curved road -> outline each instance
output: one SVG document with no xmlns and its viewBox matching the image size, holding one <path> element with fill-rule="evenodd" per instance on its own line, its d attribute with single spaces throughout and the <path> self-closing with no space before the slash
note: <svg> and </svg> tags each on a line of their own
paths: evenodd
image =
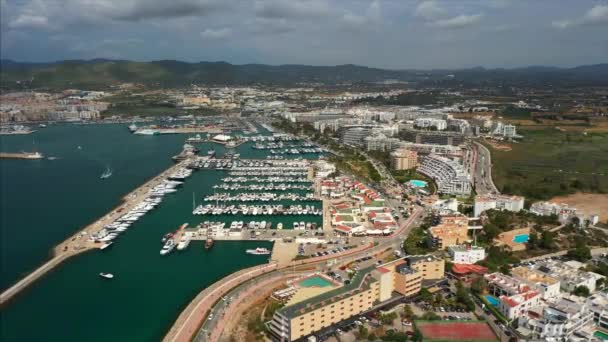
<svg viewBox="0 0 608 342">
<path fill-rule="evenodd" d="M 180 315 L 163 341 L 189 341 L 199 329 L 202 324 L 207 332 L 213 331 L 213 327 L 205 325 L 208 314 L 216 311 L 220 307 L 225 305 L 222 298 L 245 282 L 261 276 L 266 277 L 273 277 L 280 274 L 283 270 L 301 266 L 314 266 L 325 265 L 327 261 L 334 260 L 338 263 L 347 263 L 369 254 L 374 254 L 398 246 L 402 237 L 407 234 L 414 223 L 418 223 L 418 219 L 424 211 L 420 206 L 407 220 L 400 222 L 400 228 L 390 236 L 376 238 L 377 246 L 363 245 L 355 249 L 347 250 L 338 255 L 331 255 L 303 260 L 292 266 L 288 266 L 281 270 L 278 269 L 276 263 L 248 268 L 232 274 L 218 281 L 199 293 Z M 217 324 L 217 319 L 213 319 L 208 323 Z M 206 333 L 199 335 L 206 338 Z"/>
</svg>

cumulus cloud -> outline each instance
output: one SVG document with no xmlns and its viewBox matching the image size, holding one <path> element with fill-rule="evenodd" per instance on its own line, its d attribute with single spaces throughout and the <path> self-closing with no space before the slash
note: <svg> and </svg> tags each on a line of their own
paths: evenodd
<svg viewBox="0 0 608 342">
<path fill-rule="evenodd" d="M 574 19 L 570 19 L 556 20 L 552 22 L 552 26 L 556 28 L 563 29 L 576 26 L 593 26 L 608 25 L 608 5 L 599 4 L 601 5 L 596 5 L 586 12 L 584 16 L 580 18 Z"/>
<path fill-rule="evenodd" d="M 424 19 L 429 26 L 441 28 L 463 28 L 478 23 L 482 18 L 484 14 L 477 14 L 469 15 L 463 14 L 452 16 L 450 16 L 447 10 L 438 2 L 434 0 L 428 0 L 422 2 L 415 8 L 414 13 L 415 16 Z"/>
<path fill-rule="evenodd" d="M 201 32 L 201 37 L 205 39 L 223 39 L 228 37 L 232 34 L 232 30 L 228 28 L 220 28 L 218 29 L 205 29 L 205 30 Z"/>
<path fill-rule="evenodd" d="M 382 16 L 380 3 L 378 0 L 374 0 L 363 14 L 357 14 L 350 11 L 345 12 L 340 19 L 340 22 L 344 28 L 351 30 L 360 30 L 372 28 L 377 28 L 381 24 L 382 20 Z"/>
<path fill-rule="evenodd" d="M 427 20 L 434 20 L 439 18 L 443 16 L 447 13 L 445 9 L 440 6 L 438 2 L 433 0 L 424 1 L 419 4 L 416 8 L 414 12 L 415 16 L 420 17 Z"/>
<path fill-rule="evenodd" d="M 290 18 L 294 19 L 317 18 L 329 15 L 331 11 L 329 4 L 327 2 L 319 0 L 256 0 L 254 6 L 254 11 L 257 17 L 272 19 L 277 19 Z"/>
<path fill-rule="evenodd" d="M 476 14 L 474 15 L 459 15 L 455 17 L 445 19 L 441 19 L 433 22 L 430 25 L 442 28 L 461 28 L 473 25 L 479 22 L 483 18 L 483 14 Z"/>
<path fill-rule="evenodd" d="M 16 18 L 10 22 L 9 21 L 8 27 L 12 29 L 52 29 L 53 27 L 49 22 L 48 18 L 43 16 L 37 15 L 25 14 L 21 14 Z"/>
</svg>

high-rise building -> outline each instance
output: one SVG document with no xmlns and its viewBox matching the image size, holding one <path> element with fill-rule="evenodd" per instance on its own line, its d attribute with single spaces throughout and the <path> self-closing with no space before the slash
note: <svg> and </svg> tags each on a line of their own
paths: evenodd
<svg viewBox="0 0 608 342">
<path fill-rule="evenodd" d="M 414 168 L 418 166 L 418 156 L 417 152 L 406 149 L 399 149 L 391 153 L 391 165 L 394 170 L 408 170 Z"/>
</svg>

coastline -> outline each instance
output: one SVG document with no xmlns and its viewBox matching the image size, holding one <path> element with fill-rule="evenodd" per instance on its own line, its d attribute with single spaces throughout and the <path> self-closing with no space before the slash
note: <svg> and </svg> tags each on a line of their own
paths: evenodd
<svg viewBox="0 0 608 342">
<path fill-rule="evenodd" d="M 146 198 L 145 195 L 149 189 L 162 182 L 167 175 L 182 166 L 185 161 L 170 166 L 159 174 L 148 180 L 133 190 L 121 197 L 120 203 L 103 216 L 98 218 L 93 222 L 78 230 L 63 241 L 52 248 L 52 258 L 37 268 L 5 290 L 0 295 L 0 307 L 5 305 L 21 292 L 66 260 L 81 253 L 100 248 L 104 244 L 88 241 L 88 236 L 102 229 L 109 222 L 114 220 Z"/>
</svg>

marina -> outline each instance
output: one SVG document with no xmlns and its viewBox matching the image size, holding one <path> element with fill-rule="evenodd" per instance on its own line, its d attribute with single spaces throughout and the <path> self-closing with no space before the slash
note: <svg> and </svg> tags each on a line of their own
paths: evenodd
<svg viewBox="0 0 608 342">
<path fill-rule="evenodd" d="M 197 235 L 190 234 L 209 218 L 192 214 L 194 193 L 198 199 L 213 195 L 214 190 L 225 193 L 234 190 L 218 188 L 229 185 L 248 186 L 238 190 L 264 193 L 278 191 L 295 193 L 310 190 L 311 184 L 307 170 L 311 163 L 304 160 L 266 160 L 266 154 L 260 154 L 246 144 L 233 150 L 226 150 L 224 146 L 214 148 L 213 156 L 209 154 L 210 145 L 192 145 L 202 151 L 202 156 L 191 156 L 170 167 L 171 157 L 183 147 L 183 138 L 167 135 L 142 139 L 135 136 L 127 143 L 123 140 L 131 136 L 125 126 L 111 125 L 102 128 L 92 125 L 66 126 L 65 130 L 82 130 L 84 135 L 98 138 L 100 142 L 108 139 L 108 131 L 123 138 L 112 140 L 107 149 L 122 152 L 128 160 L 137 163 L 138 150 L 128 144 L 147 145 L 151 154 L 163 153 L 162 169 L 168 168 L 125 195 L 122 202 L 104 214 L 77 233 L 71 234 L 53 250 L 61 257 L 52 259 L 38 272 L 3 295 L 2 303 L 36 280 L 38 286 L 33 287 L 3 313 L 7 324 L 18 328 L 31 318 L 31 306 L 56 307 L 60 305 L 71 311 L 63 318 L 80 322 L 77 330 L 72 329 L 69 336 L 51 327 L 60 324 L 48 310 L 36 310 L 37 321 L 44 321 L 45 338 L 76 340 L 90 338 L 90 332 L 99 322 L 113 326 L 113 333 L 101 333 L 92 340 L 105 340 L 116 334 L 154 340 L 158 340 L 173 321 L 181 306 L 191 299 L 190 294 L 213 282 L 224 274 L 265 262 L 267 254 L 263 253 L 254 258 L 247 258 L 247 251 L 262 248 L 272 251 L 272 240 L 282 237 L 271 235 L 278 231 L 283 236 L 296 239 L 304 230 L 294 230 L 294 221 L 313 232 L 312 226 L 321 227 L 320 206 L 309 206 L 306 215 L 297 215 L 298 207 L 293 209 L 293 215 L 264 215 L 264 205 L 283 205 L 285 209 L 300 205 L 303 214 L 307 205 L 249 201 L 248 205 L 259 206 L 259 220 L 243 219 L 242 212 L 235 215 L 224 213 L 213 216 L 215 222 L 222 222 L 213 229 L 203 230 Z M 107 188 L 129 176 L 128 167 L 116 160 L 92 163 L 90 181 L 97 184 L 100 189 Z M 44 151 L 60 158 L 56 162 L 43 164 L 60 166 L 74 159 L 63 151 L 68 149 L 73 156 L 92 156 L 93 148 L 81 140 L 66 143 L 62 150 Z M 77 317 L 84 312 L 82 303 L 87 302 L 95 312 L 112 312 L 111 299 L 125 295 L 129 298 L 125 303 L 123 312 L 108 315 L 94 324 L 88 324 Z M 125 324 L 143 306 L 156 313 L 164 306 L 163 315 L 140 314 L 141 323 L 162 320 L 167 326 L 142 332 L 142 324 Z M 164 298 L 152 301 L 140 291 L 97 288 L 101 282 L 105 288 L 114 284 L 139 283 L 153 284 L 148 292 Z M 159 243 L 170 227 L 194 219 L 193 225 L 172 237 L 172 242 Z M 28 339 L 41 339 L 41 335 L 34 331 L 25 334 L 11 329 L 6 332 L 7 340 L 17 340 L 13 336 Z M 81 289 L 67 293 L 63 286 L 67 277 Z M 106 283 L 96 272 L 110 270 L 114 280 Z M 202 261 L 207 265 L 203 272 L 193 272 L 189 266 Z M 61 125 L 46 128 L 40 137 L 64 129 Z M 226 177 L 244 177 L 244 182 L 223 182 Z M 250 186 L 257 185 L 256 177 L 265 179 L 265 189 Z M 59 294 L 58 298 L 48 298 L 43 294 L 49 291 Z M 91 195 L 84 192 L 80 200 L 84 204 Z M 206 162 L 218 166 L 218 171 L 213 168 L 204 168 Z M 156 143 L 156 139 L 171 141 L 171 145 Z M 71 258 L 85 251 L 95 249 L 101 250 Z M 89 298 L 90 292 L 100 292 L 96 298 Z M 165 256 L 159 253 L 167 243 Z M 256 157 L 249 159 L 239 159 L 250 154 Z M 170 296 L 160 295 L 168 290 L 172 292 Z M 99 175 L 112 173 L 104 179 Z M 91 278 L 91 269 L 97 270 Z"/>
</svg>

